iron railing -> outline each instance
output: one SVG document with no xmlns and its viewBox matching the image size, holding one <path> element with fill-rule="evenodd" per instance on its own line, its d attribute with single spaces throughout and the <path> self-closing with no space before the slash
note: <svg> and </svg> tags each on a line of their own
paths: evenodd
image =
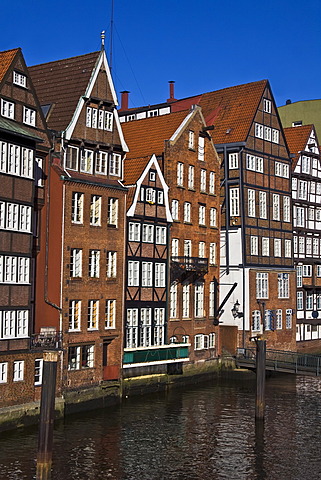
<svg viewBox="0 0 321 480">
<path fill-rule="evenodd" d="M 54 350 L 60 350 L 62 347 L 62 332 L 58 332 L 43 332 L 36 334 L 31 335 L 30 340 L 30 346 L 32 350 L 47 350 L 45 349 Z"/>
</svg>

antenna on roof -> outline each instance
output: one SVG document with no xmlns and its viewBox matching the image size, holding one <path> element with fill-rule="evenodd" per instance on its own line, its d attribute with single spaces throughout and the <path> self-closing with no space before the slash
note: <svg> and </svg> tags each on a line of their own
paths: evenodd
<svg viewBox="0 0 321 480">
<path fill-rule="evenodd" d="M 105 31 L 104 29 L 101 33 L 101 47 L 102 51 L 104 49 L 105 41 Z"/>
</svg>

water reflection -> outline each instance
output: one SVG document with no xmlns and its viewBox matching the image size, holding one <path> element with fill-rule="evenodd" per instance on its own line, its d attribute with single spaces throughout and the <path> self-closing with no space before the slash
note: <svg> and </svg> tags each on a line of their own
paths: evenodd
<svg viewBox="0 0 321 480">
<path fill-rule="evenodd" d="M 138 398 L 127 399 L 122 406 L 70 417 L 56 425 L 54 443 L 53 480 L 113 479 L 118 480 L 188 480 L 192 479 L 265 480 L 316 480 L 321 478 L 321 463 L 318 443 L 321 432 L 321 420 L 319 416 L 321 383 L 320 379 L 289 376 L 269 378 L 266 384 L 266 417 L 264 422 L 255 422 L 255 382 L 238 382 L 226 380 L 211 380 L 206 385 Z M 17 480 L 34 478 L 37 441 L 37 430 L 33 428 L 26 431 L 1 434 L 0 443 L 0 479 Z"/>
</svg>

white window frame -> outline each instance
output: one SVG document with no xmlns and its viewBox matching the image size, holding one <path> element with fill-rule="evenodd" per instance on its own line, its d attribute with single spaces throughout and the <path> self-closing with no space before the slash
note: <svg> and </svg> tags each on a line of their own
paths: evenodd
<svg viewBox="0 0 321 480">
<path fill-rule="evenodd" d="M 257 272 L 256 275 L 256 298 L 259 299 L 268 299 L 269 286 L 268 283 L 268 273 L 264 272 Z"/>
<path fill-rule="evenodd" d="M 139 261 L 128 261 L 128 286 L 138 286 L 139 284 L 139 277 L 140 279 L 139 272 Z"/>
<path fill-rule="evenodd" d="M 30 126 L 36 126 L 36 110 L 25 106 L 23 108 L 23 123 Z"/>
<path fill-rule="evenodd" d="M 18 360 L 13 362 L 13 380 L 14 382 L 23 381 L 24 379 L 24 364 L 25 364 L 24 360 Z"/>
<path fill-rule="evenodd" d="M 88 307 L 87 316 L 87 330 L 98 330 L 99 320 L 99 300 L 97 299 L 90 299 L 89 301 L 88 299 L 88 304 L 87 309 Z"/>
<path fill-rule="evenodd" d="M 290 281 L 288 273 L 278 273 L 278 298 L 289 298 L 290 296 L 290 285 L 289 281 Z"/>
<path fill-rule="evenodd" d="M 240 204 L 239 191 L 239 187 L 232 187 L 234 188 L 230 188 L 229 192 L 230 202 L 230 215 L 231 217 L 235 217 L 240 216 Z"/>
<path fill-rule="evenodd" d="M 89 277 L 94 278 L 99 278 L 100 274 L 100 250 L 92 249 L 93 250 L 89 250 Z"/>
<path fill-rule="evenodd" d="M 117 252 L 115 251 L 107 251 L 106 258 L 107 265 L 106 272 L 107 278 L 116 278 L 117 276 Z"/>
<path fill-rule="evenodd" d="M 116 300 L 114 299 L 108 299 L 107 301 L 106 299 L 105 310 L 105 329 L 114 329 L 116 324 Z"/>
<path fill-rule="evenodd" d="M 1 114 L 2 116 L 10 119 L 14 119 L 15 117 L 15 104 L 9 100 L 1 99 Z"/>
</svg>

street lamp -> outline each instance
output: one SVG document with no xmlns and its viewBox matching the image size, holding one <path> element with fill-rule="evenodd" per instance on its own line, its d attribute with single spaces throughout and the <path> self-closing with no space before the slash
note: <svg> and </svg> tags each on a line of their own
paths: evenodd
<svg viewBox="0 0 321 480">
<path fill-rule="evenodd" d="M 240 305 L 240 304 L 237 299 L 232 309 L 231 310 L 232 314 L 234 318 L 242 318 L 244 314 L 242 314 L 244 313 L 239 311 Z"/>
</svg>

